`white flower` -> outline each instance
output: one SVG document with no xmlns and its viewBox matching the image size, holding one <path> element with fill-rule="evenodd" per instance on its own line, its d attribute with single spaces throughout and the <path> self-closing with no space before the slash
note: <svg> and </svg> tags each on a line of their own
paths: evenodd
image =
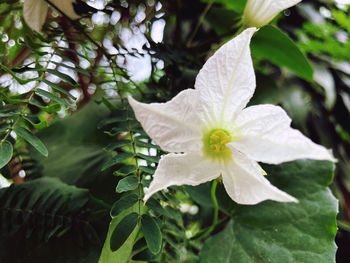
<svg viewBox="0 0 350 263">
<path fill-rule="evenodd" d="M 295 5 L 302 0 L 248 0 L 244 12 L 242 22 L 247 27 L 257 27 L 259 28 L 269 23 L 277 14 L 283 10 Z"/>
<path fill-rule="evenodd" d="M 251 28 L 244 31 L 238 36 L 221 47 L 205 64 L 196 78 L 195 89 L 188 89 L 181 92 L 169 102 L 145 104 L 139 103 L 129 96 L 129 102 L 133 109 L 137 118 L 147 133 L 162 149 L 171 153 L 162 157 L 157 168 L 150 186 L 145 195 L 144 200 L 148 199 L 154 193 L 173 185 L 197 185 L 215 179 L 221 175 L 226 191 L 233 200 L 242 204 L 255 204 L 267 199 L 284 202 L 292 202 L 296 199 L 275 187 L 264 177 L 262 169 L 256 161 L 274 164 L 304 158 L 327 160 L 333 160 L 331 154 L 323 147 L 314 143 L 296 130 L 290 127 L 291 120 L 282 108 L 272 105 L 261 105 L 245 108 L 255 89 L 255 77 L 249 47 L 250 40 L 256 29 Z"/>
<path fill-rule="evenodd" d="M 23 7 L 23 16 L 27 24 L 33 29 L 39 32 L 41 32 L 42 27 L 45 22 L 48 10 L 48 3 L 43 0 L 25 0 Z M 74 7 L 76 0 L 50 0 L 51 4 L 52 3 L 64 13 L 72 19 L 77 19 L 81 17 L 74 11 Z"/>
</svg>

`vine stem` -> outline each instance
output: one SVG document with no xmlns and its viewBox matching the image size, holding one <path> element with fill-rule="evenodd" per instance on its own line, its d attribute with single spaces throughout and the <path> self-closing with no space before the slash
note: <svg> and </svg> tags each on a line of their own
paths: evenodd
<svg viewBox="0 0 350 263">
<path fill-rule="evenodd" d="M 216 180 L 215 179 L 212 183 L 211 192 L 211 197 L 214 207 L 214 215 L 212 224 L 207 231 L 202 234 L 198 239 L 199 240 L 201 240 L 206 237 L 215 229 L 218 218 L 218 210 L 219 212 L 218 204 L 216 196 L 216 190 L 218 181 Z"/>
<path fill-rule="evenodd" d="M 190 47 L 192 42 L 194 39 L 200 27 L 200 26 L 204 20 L 205 17 L 208 12 L 212 6 L 214 2 L 213 1 L 209 3 L 208 3 L 204 10 L 199 18 L 199 19 L 195 27 L 186 44 L 187 47 Z"/>
</svg>

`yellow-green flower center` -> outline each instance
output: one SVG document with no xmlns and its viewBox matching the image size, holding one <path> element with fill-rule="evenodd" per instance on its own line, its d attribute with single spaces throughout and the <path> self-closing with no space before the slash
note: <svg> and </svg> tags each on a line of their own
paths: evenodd
<svg viewBox="0 0 350 263">
<path fill-rule="evenodd" d="M 233 140 L 231 136 L 226 130 L 222 129 L 214 129 L 204 134 L 203 138 L 204 152 L 206 156 L 212 158 L 210 159 L 230 160 L 232 157 L 232 153 L 230 149 L 225 145 Z"/>
</svg>

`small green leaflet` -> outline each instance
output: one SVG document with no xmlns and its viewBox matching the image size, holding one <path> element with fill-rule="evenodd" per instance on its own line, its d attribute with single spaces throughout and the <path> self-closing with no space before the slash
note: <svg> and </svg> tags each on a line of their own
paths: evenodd
<svg viewBox="0 0 350 263">
<path fill-rule="evenodd" d="M 133 206 L 138 200 L 138 196 L 135 194 L 130 194 L 124 196 L 120 199 L 115 202 L 112 207 L 110 213 L 111 217 L 114 218 L 118 216 L 121 212 Z"/>
<path fill-rule="evenodd" d="M 37 93 L 46 97 L 67 107 L 71 107 L 71 105 L 63 99 L 51 93 L 41 89 L 37 89 L 36 92 Z"/>
<path fill-rule="evenodd" d="M 0 145 L 0 169 L 6 165 L 11 159 L 13 154 L 13 148 L 11 143 L 7 141 L 5 141 L 1 144 Z"/>
<path fill-rule="evenodd" d="M 133 190 L 137 188 L 138 184 L 138 178 L 135 176 L 129 176 L 124 178 L 119 181 L 117 186 L 116 188 L 116 192 L 121 193 L 127 191 Z"/>
<path fill-rule="evenodd" d="M 124 243 L 128 238 L 135 228 L 137 224 L 138 218 L 138 213 L 134 212 L 128 215 L 121 220 L 114 230 L 111 236 L 110 243 L 110 247 L 111 251 L 115 251 L 119 249 Z"/>
<path fill-rule="evenodd" d="M 31 133 L 31 132 L 24 128 L 17 126 L 16 127 L 15 125 L 14 130 L 19 137 L 21 137 L 34 147 L 37 151 L 46 157 L 48 156 L 48 151 L 46 147 L 41 141 L 41 140 Z"/>
<path fill-rule="evenodd" d="M 146 240 L 148 247 L 151 252 L 151 253 L 155 254 L 159 253 L 161 248 L 162 242 L 162 235 L 160 229 L 158 225 L 152 217 L 146 214 L 143 214 L 141 220 L 141 224 L 142 230 Z"/>
<path fill-rule="evenodd" d="M 101 170 L 102 171 L 103 171 L 111 167 L 128 159 L 134 156 L 132 153 L 124 152 L 125 153 L 120 153 L 117 155 L 112 157 L 105 162 Z"/>
<path fill-rule="evenodd" d="M 42 83 L 43 82 L 49 86 L 57 91 L 58 91 L 66 95 L 75 100 L 77 99 L 70 93 L 55 83 L 52 82 L 46 79 L 42 79 Z"/>
<path fill-rule="evenodd" d="M 307 58 L 296 45 L 292 39 L 288 35 L 277 28 L 271 25 L 267 25 L 259 29 L 255 34 L 252 39 L 251 47 L 252 55 L 256 57 L 268 60 L 277 65 L 283 67 L 287 68 L 296 74 L 300 77 L 309 81 L 313 81 L 313 70 Z"/>
<path fill-rule="evenodd" d="M 47 72 L 56 76 L 68 83 L 72 85 L 72 86 L 76 86 L 77 84 L 75 80 L 68 75 L 63 73 L 56 70 L 51 69 L 47 69 Z"/>
<path fill-rule="evenodd" d="M 134 165 L 124 165 L 124 166 L 117 170 L 114 174 L 117 175 L 124 175 L 122 176 L 128 175 L 135 172 L 137 169 L 138 168 Z"/>
</svg>

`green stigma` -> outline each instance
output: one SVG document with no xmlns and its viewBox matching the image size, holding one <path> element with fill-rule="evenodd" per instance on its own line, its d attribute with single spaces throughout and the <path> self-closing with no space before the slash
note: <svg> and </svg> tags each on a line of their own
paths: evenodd
<svg viewBox="0 0 350 263">
<path fill-rule="evenodd" d="M 225 145 L 233 140 L 231 136 L 226 130 L 222 129 L 213 129 L 204 135 L 203 138 L 204 152 L 206 156 L 212 159 L 219 160 L 228 160 L 232 159 L 232 153 L 230 149 Z"/>
</svg>

